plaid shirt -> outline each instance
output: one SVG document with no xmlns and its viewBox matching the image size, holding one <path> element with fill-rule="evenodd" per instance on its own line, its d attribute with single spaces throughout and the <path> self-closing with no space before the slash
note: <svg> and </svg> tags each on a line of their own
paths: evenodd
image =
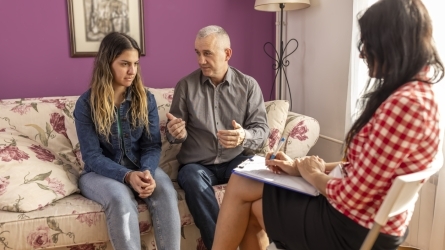
<svg viewBox="0 0 445 250">
<path fill-rule="evenodd" d="M 373 219 L 384 199 L 393 181 L 397 176 L 419 171 L 430 167 L 434 157 L 438 151 L 439 137 L 439 120 L 438 107 L 435 101 L 431 84 L 415 81 L 406 84 L 398 89 L 380 105 L 371 119 L 351 141 L 347 155 L 349 164 L 344 167 L 347 175 L 344 179 L 331 179 L 327 184 L 326 192 L 329 202 L 339 211 L 359 224 L 367 228 L 372 228 Z M 409 210 L 390 218 L 385 226 L 381 227 L 381 232 L 401 237 L 405 232 L 414 209 L 414 205 Z"/>
</svg>

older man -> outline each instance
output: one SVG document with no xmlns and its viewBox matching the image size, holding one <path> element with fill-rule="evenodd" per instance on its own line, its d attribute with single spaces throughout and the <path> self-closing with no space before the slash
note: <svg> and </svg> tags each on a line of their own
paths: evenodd
<svg viewBox="0 0 445 250">
<path fill-rule="evenodd" d="M 198 32 L 195 42 L 195 50 L 200 68 L 182 79 L 177 83 L 170 112 L 167 116 L 169 120 L 167 137 L 170 143 L 183 143 L 177 158 L 181 165 L 178 175 L 178 183 L 184 190 L 187 204 L 207 248 L 211 250 L 219 208 L 212 186 L 227 183 L 233 168 L 249 157 L 243 153 L 244 149 L 257 149 L 263 144 L 269 133 L 264 102 L 261 90 L 255 79 L 230 66 L 228 62 L 232 55 L 229 36 L 225 30 L 218 26 L 208 26 L 203 28 Z"/>
</svg>

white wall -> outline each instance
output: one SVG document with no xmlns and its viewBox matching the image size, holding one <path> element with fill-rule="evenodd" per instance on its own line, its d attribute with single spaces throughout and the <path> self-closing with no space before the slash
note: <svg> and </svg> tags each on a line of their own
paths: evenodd
<svg viewBox="0 0 445 250">
<path fill-rule="evenodd" d="M 321 134 L 339 140 L 344 140 L 346 103 L 348 82 L 350 48 L 352 29 L 352 16 L 353 4 L 352 0 L 311 0 L 311 6 L 306 9 L 287 12 L 287 25 L 285 29 L 287 33 L 287 39 L 296 38 L 300 44 L 296 52 L 289 57 L 290 64 L 287 70 L 289 79 L 293 103 L 292 111 L 314 117 L 320 122 Z M 328 161 L 339 161 L 341 156 L 341 144 L 321 138 L 308 154 L 318 155 Z"/>
</svg>

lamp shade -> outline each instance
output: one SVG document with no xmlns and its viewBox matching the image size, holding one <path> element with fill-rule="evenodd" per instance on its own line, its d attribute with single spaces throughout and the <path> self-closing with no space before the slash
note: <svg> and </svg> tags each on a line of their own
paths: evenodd
<svg viewBox="0 0 445 250">
<path fill-rule="evenodd" d="M 293 10 L 302 9 L 306 8 L 310 6 L 310 1 L 308 0 L 256 0 L 254 8 L 259 11 L 263 11 L 276 12 L 281 11 L 280 6 L 281 3 L 285 5 L 284 9 L 282 9 L 286 11 Z"/>
</svg>

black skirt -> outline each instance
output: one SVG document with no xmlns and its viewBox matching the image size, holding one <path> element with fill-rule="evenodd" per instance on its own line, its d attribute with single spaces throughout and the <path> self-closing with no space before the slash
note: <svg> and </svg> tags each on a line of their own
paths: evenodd
<svg viewBox="0 0 445 250">
<path fill-rule="evenodd" d="M 265 184 L 263 192 L 263 213 L 265 226 L 269 239 L 282 248 L 289 250 L 358 250 L 370 230 L 363 227 L 341 213 L 332 206 L 323 195 L 315 196 L 310 196 L 271 185 Z M 399 245 L 404 241 L 408 233 L 407 229 L 405 235 L 401 237 L 380 233 L 372 250 L 396 250 Z"/>
</svg>

